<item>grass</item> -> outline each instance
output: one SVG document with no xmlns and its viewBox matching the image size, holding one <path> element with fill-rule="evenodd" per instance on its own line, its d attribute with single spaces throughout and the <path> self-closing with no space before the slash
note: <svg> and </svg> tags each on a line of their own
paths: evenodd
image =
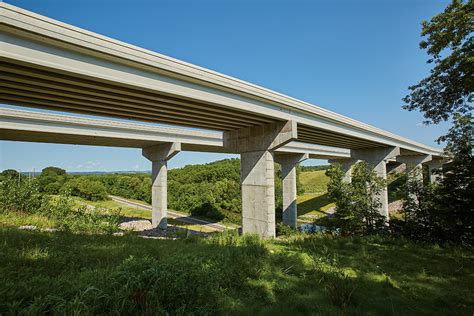
<svg viewBox="0 0 474 316">
<path fill-rule="evenodd" d="M 327 193 L 327 186 L 329 182 L 329 178 L 325 174 L 326 170 L 319 170 L 317 171 L 311 171 L 301 172 L 299 175 L 300 184 L 301 183 L 305 189 L 305 193 L 322 194 Z"/>
<path fill-rule="evenodd" d="M 300 173 L 299 178 L 301 183 L 305 189 L 305 194 L 298 196 L 297 199 L 298 214 L 300 222 L 311 222 L 316 219 L 327 217 L 327 210 L 335 205 L 329 198 L 327 194 L 327 186 L 329 179 L 325 174 L 326 170 L 319 170 L 317 171 L 308 171 Z M 304 219 L 306 215 L 308 219 Z"/>
<path fill-rule="evenodd" d="M 151 220 L 151 211 L 137 208 L 125 205 L 119 202 L 113 200 L 99 201 L 94 202 L 88 201 L 77 197 L 73 197 L 78 205 L 82 205 L 87 204 L 95 206 L 95 207 L 107 210 L 114 209 L 121 209 L 121 215 L 126 217 L 141 218 Z M 199 232 L 209 233 L 216 231 L 203 225 L 190 224 L 180 221 L 174 219 L 168 218 L 168 223 L 172 225 L 180 227 Z M 141 204 L 146 205 L 144 202 L 140 202 Z"/>
<path fill-rule="evenodd" d="M 474 254 L 472 250 L 416 244 L 404 240 L 376 237 L 335 239 L 316 235 L 294 235 L 282 240 L 262 241 L 253 236 L 238 237 L 230 233 L 202 239 L 196 237 L 178 240 L 148 240 L 133 236 L 81 235 L 66 233 L 45 233 L 21 231 L 12 228 L 0 227 L 0 314 L 14 313 L 99 314 L 275 314 L 316 314 L 409 315 L 432 314 L 472 315 L 474 304 Z"/>
<path fill-rule="evenodd" d="M 19 214 L 15 212 L 0 212 L 0 226 L 7 227 L 17 227 L 21 226 L 32 225 L 37 227 L 41 229 L 48 228 L 53 228 L 57 226 L 57 222 L 56 220 L 46 216 L 38 214 Z"/>
</svg>

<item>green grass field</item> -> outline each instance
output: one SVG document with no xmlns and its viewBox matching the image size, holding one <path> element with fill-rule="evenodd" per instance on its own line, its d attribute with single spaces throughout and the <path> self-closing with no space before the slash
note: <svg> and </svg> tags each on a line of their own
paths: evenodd
<svg viewBox="0 0 474 316">
<path fill-rule="evenodd" d="M 326 170 L 320 170 L 316 171 L 311 171 L 301 172 L 299 175 L 299 179 L 305 190 L 305 193 L 310 193 L 321 194 L 327 192 L 327 186 L 329 179 L 325 174 Z"/>
<path fill-rule="evenodd" d="M 474 252 L 452 247 L 446 248 L 378 237 L 333 239 L 326 237 L 296 235 L 287 239 L 271 241 L 261 241 L 251 236 L 243 238 L 219 235 L 209 239 L 193 238 L 178 240 L 151 240 L 130 236 L 84 235 L 65 233 L 27 232 L 5 227 L 0 229 L 0 313 L 51 314 L 252 314 L 270 315 L 305 314 L 414 315 L 429 314 L 448 315 L 471 315 L 474 307 Z"/>
<path fill-rule="evenodd" d="M 334 205 L 330 200 L 327 194 L 327 186 L 329 179 L 325 174 L 325 170 L 319 170 L 317 171 L 311 171 L 301 172 L 299 178 L 301 183 L 305 189 L 305 194 L 301 195 L 297 197 L 298 209 L 298 215 L 302 221 L 305 221 L 303 217 L 320 218 L 327 215 L 327 210 Z"/>
</svg>

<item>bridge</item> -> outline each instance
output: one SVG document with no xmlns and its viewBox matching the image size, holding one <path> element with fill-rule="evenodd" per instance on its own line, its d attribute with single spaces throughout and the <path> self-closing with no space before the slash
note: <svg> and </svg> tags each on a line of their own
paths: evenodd
<svg viewBox="0 0 474 316">
<path fill-rule="evenodd" d="M 1 139 L 57 142 L 111 146 L 141 147 L 145 157 L 152 161 L 152 201 L 155 225 L 166 226 L 166 185 L 167 161 L 181 150 L 226 152 L 241 154 L 242 212 L 243 231 L 270 237 L 275 236 L 274 161 L 282 164 L 284 196 L 284 221 L 292 226 L 296 225 L 296 205 L 295 164 L 312 154 L 341 164 L 346 171 L 346 180 L 350 181 L 351 166 L 359 160 L 367 161 L 379 176 L 386 178 L 386 162 L 393 160 L 405 163 L 411 171 L 427 164 L 432 168 L 438 167 L 442 158 L 441 150 L 427 146 L 296 99 L 216 72 L 90 32 L 4 3 L 0 3 L 0 103 L 12 105 L 105 117 L 110 120 L 87 120 L 90 124 L 82 124 L 79 117 L 68 116 L 60 118 L 43 114 L 43 121 L 29 111 L 18 111 L 17 116 L 2 110 Z M 388 217 L 388 199 L 386 189 L 381 195 L 380 213 Z M 182 128 L 171 131 L 156 124 L 176 125 Z M 141 122 L 141 124 L 112 121 L 110 118 Z"/>
</svg>

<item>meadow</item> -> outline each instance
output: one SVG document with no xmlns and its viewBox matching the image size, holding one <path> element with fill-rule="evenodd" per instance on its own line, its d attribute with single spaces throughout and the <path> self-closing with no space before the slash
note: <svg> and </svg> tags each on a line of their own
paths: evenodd
<svg viewBox="0 0 474 316">
<path fill-rule="evenodd" d="M 67 232 L 47 233 L 20 231 L 15 228 L 2 227 L 0 231 L 0 276 L 0 314 L 155 314 L 161 315 L 226 314 L 314 314 L 331 315 L 352 314 L 375 315 L 409 315 L 432 314 L 471 315 L 474 304 L 474 253 L 470 250 L 449 246 L 443 247 L 380 236 L 345 238 L 318 235 L 296 234 L 265 242 L 254 236 L 239 237 L 231 232 L 213 236 L 206 239 L 192 236 L 177 240 L 161 240 L 145 239 L 130 235 L 119 237 L 107 235 L 75 234 Z"/>
</svg>

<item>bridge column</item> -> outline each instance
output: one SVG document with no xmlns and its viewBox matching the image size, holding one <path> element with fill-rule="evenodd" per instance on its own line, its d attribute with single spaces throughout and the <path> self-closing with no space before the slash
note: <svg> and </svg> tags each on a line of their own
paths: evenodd
<svg viewBox="0 0 474 316">
<path fill-rule="evenodd" d="M 297 228 L 297 188 L 296 165 L 300 162 L 309 158 L 309 154 L 279 154 L 275 156 L 275 161 L 281 165 L 281 169 L 283 201 L 282 218 L 284 224 L 293 228 Z"/>
<path fill-rule="evenodd" d="M 275 237 L 275 201 L 274 178 L 274 150 L 297 138 L 297 130 L 296 123 L 292 121 L 256 126 L 230 131 L 224 133 L 224 147 L 241 154 L 242 222 L 242 229 L 243 233 L 254 233 L 264 237 Z"/>
<path fill-rule="evenodd" d="M 396 161 L 399 162 L 404 163 L 406 167 L 406 173 L 410 176 L 415 178 L 417 182 L 423 184 L 423 172 L 422 168 L 423 164 L 430 162 L 432 159 L 432 155 L 409 155 L 405 156 L 400 156 L 396 157 Z"/>
<path fill-rule="evenodd" d="M 342 158 L 340 159 L 330 159 L 329 162 L 331 164 L 335 164 L 340 165 L 342 169 L 345 174 L 343 180 L 343 181 L 347 183 L 351 183 L 352 179 L 352 167 L 357 163 L 357 159 L 347 158 Z"/>
<path fill-rule="evenodd" d="M 396 161 L 399 162 L 404 163 L 406 167 L 406 172 L 410 180 L 415 181 L 422 186 L 423 184 L 423 164 L 428 162 L 432 160 L 432 155 L 408 155 L 406 156 L 400 156 L 396 157 Z M 416 201 L 416 195 L 410 194 L 411 198 Z"/>
<path fill-rule="evenodd" d="M 141 151 L 143 156 L 152 162 L 152 227 L 167 228 L 167 161 L 181 151 L 181 143 L 166 143 L 145 148 Z"/>
<path fill-rule="evenodd" d="M 443 164 L 443 160 L 441 159 L 434 159 L 426 163 L 427 167 L 428 165 L 428 170 L 430 183 L 435 184 L 433 183 L 438 183 L 441 177 L 439 174 L 434 173 L 436 170 L 441 169 Z"/>
<path fill-rule="evenodd" d="M 400 153 L 400 147 L 382 147 L 378 148 L 357 149 L 351 150 L 351 157 L 355 159 L 366 161 L 372 168 L 375 172 L 377 176 L 385 180 L 387 179 L 386 162 L 390 159 L 397 157 Z M 387 186 L 385 186 L 379 196 L 381 204 L 379 211 L 381 215 L 385 216 L 387 221 L 389 220 L 388 203 L 388 195 Z"/>
</svg>

